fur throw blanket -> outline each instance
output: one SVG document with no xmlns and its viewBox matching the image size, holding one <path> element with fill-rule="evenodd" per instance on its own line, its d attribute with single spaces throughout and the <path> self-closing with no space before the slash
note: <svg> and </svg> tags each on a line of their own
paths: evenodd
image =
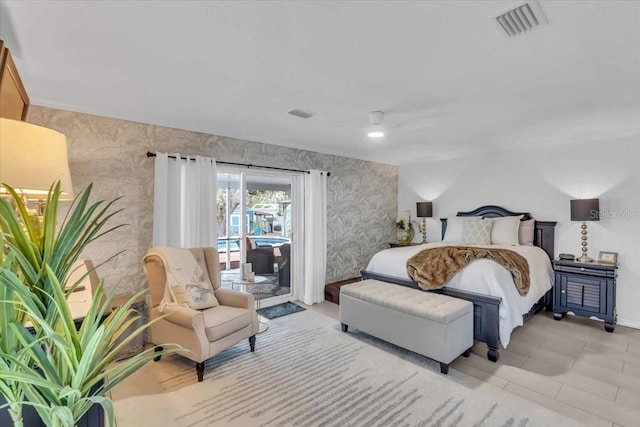
<svg viewBox="0 0 640 427">
<path fill-rule="evenodd" d="M 504 267 L 512 274 L 516 288 L 521 295 L 527 295 L 530 285 L 529 266 L 527 260 L 519 254 L 513 251 L 505 249 L 459 246 L 446 246 L 422 250 L 407 260 L 407 273 L 422 289 L 427 290 L 442 288 L 458 271 L 464 268 L 476 259 L 491 259 Z"/>
</svg>

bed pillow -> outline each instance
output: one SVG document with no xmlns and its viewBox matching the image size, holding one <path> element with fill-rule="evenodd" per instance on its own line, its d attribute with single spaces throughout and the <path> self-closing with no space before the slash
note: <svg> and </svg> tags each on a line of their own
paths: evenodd
<svg viewBox="0 0 640 427">
<path fill-rule="evenodd" d="M 447 226 L 443 240 L 443 242 L 456 243 L 462 243 L 462 236 L 463 232 L 462 228 L 464 222 L 469 221 L 482 219 L 479 217 L 475 216 L 467 217 L 452 216 L 447 218 Z"/>
<path fill-rule="evenodd" d="M 519 232 L 518 231 L 519 237 L 519 241 L 520 245 L 524 245 L 533 246 L 535 229 L 535 219 L 530 219 L 532 220 L 520 221 Z"/>
<path fill-rule="evenodd" d="M 520 215 L 518 216 L 512 216 L 492 218 L 493 224 L 491 234 L 491 244 L 497 245 L 514 246 L 519 246 L 519 233 L 520 221 L 524 215 Z"/>
<path fill-rule="evenodd" d="M 464 221 L 462 227 L 462 243 L 466 245 L 491 245 L 491 239 L 492 221 L 487 219 L 479 219 L 474 221 Z"/>
</svg>

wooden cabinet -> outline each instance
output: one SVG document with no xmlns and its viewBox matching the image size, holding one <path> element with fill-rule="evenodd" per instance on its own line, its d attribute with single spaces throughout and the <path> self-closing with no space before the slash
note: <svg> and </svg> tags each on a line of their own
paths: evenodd
<svg viewBox="0 0 640 427">
<path fill-rule="evenodd" d="M 616 320 L 616 286 L 617 266 L 594 263 L 581 263 L 573 261 L 557 260 L 553 264 L 555 275 L 554 300 L 553 308 L 555 320 L 560 320 L 570 311 L 579 316 L 588 317 L 594 316 L 604 321 L 606 332 L 613 332 Z"/>
<path fill-rule="evenodd" d="M 0 41 L 0 117 L 18 120 L 25 120 L 27 116 L 29 101 L 27 93 L 21 80 L 10 52 L 1 39 Z"/>
</svg>

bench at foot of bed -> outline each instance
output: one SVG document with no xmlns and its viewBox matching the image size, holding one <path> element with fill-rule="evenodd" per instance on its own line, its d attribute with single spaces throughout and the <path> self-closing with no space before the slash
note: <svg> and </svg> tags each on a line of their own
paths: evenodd
<svg viewBox="0 0 640 427">
<path fill-rule="evenodd" d="M 342 329 L 345 333 L 351 327 L 391 343 L 423 355 L 439 362 L 441 373 L 448 374 L 449 363 L 461 355 L 469 357 L 473 341 L 473 306 L 471 302 L 439 294 L 399 286 L 375 280 L 364 281 L 342 286 L 340 296 L 340 320 L 342 324 Z"/>
</svg>

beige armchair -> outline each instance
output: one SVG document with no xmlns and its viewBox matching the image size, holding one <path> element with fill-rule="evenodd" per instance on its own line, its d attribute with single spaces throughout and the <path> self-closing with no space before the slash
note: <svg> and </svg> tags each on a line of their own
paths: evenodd
<svg viewBox="0 0 640 427">
<path fill-rule="evenodd" d="M 256 336 L 259 326 L 253 295 L 221 288 L 219 260 L 217 251 L 212 248 L 179 249 L 158 247 L 150 249 L 143 259 L 144 270 L 148 280 L 151 300 L 150 318 L 154 319 L 169 314 L 151 327 L 151 342 L 157 345 L 161 343 L 176 343 L 189 350 L 184 356 L 196 362 L 197 377 L 199 382 L 203 380 L 205 361 L 223 350 L 236 344 L 248 337 L 251 351 L 255 350 Z M 171 303 L 171 289 L 167 284 L 170 279 L 167 272 L 176 267 L 182 256 L 189 256 L 181 250 L 190 252 L 203 273 L 202 278 L 211 284 L 219 305 L 201 310 L 193 309 L 186 305 Z M 172 260 L 167 257 L 172 255 L 181 254 Z M 157 352 L 163 348 L 156 347 Z"/>
</svg>

